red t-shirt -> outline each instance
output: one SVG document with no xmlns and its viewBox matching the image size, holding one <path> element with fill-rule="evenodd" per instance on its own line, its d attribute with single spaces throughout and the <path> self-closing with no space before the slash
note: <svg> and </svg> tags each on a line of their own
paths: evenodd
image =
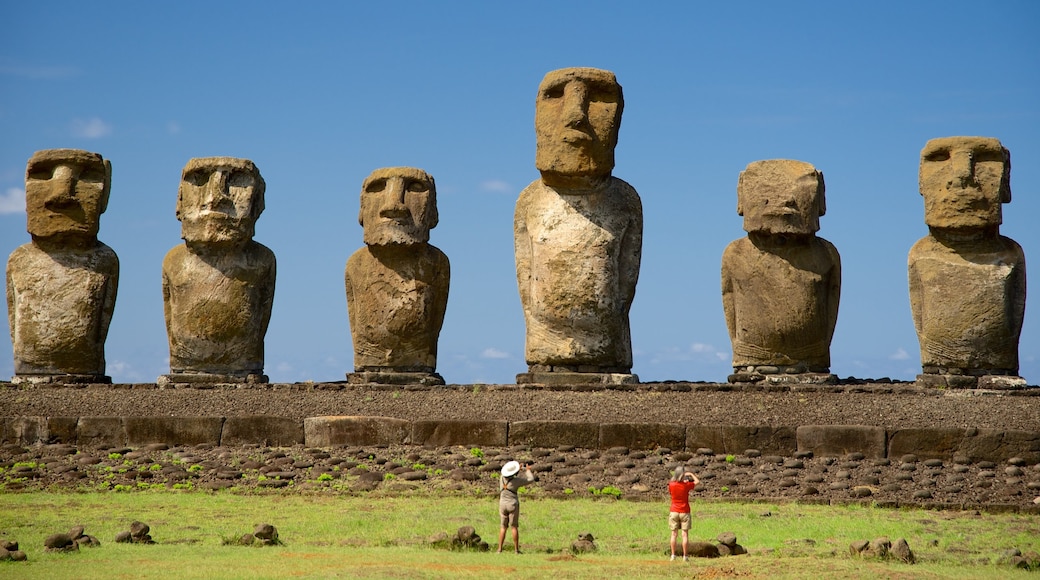
<svg viewBox="0 0 1040 580">
<path fill-rule="evenodd" d="M 669 491 L 671 498 L 670 512 L 683 513 L 690 513 L 689 497 L 689 493 L 694 490 L 696 484 L 692 481 L 673 481 L 669 483 Z"/>
</svg>

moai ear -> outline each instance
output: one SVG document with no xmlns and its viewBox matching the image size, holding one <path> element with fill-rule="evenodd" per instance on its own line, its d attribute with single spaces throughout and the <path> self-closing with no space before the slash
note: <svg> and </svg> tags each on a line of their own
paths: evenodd
<svg viewBox="0 0 1040 580">
<path fill-rule="evenodd" d="M 818 216 L 824 216 L 826 212 L 825 184 L 823 172 L 817 170 L 819 188 L 817 196 L 818 202 Z"/>
<path fill-rule="evenodd" d="M 744 216 L 743 201 L 744 170 L 739 175 L 737 187 L 737 212 L 739 216 Z"/>
<path fill-rule="evenodd" d="M 100 209 L 100 213 L 104 213 L 106 211 L 110 195 L 112 171 L 111 162 L 107 159 L 103 161 L 105 172 L 104 185 L 99 204 Z"/>
<path fill-rule="evenodd" d="M 1010 153 L 1008 149 L 1002 147 L 1004 156 L 1004 169 L 1001 180 L 1000 191 L 1000 199 L 1001 203 L 1011 203 L 1010 175 L 1011 171 Z"/>
</svg>

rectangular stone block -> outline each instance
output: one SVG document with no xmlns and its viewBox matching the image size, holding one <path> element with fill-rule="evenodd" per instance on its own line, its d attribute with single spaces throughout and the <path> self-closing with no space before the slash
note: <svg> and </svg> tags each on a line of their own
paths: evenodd
<svg viewBox="0 0 1040 580">
<path fill-rule="evenodd" d="M 223 423 L 223 417 L 125 417 L 124 422 L 128 446 L 139 446 L 154 443 L 165 443 L 169 445 L 192 445 L 207 444 L 215 446 L 220 445 L 221 432 Z"/>
<path fill-rule="evenodd" d="M 312 447 L 326 447 L 348 445 L 404 444 L 410 442 L 411 434 L 411 422 L 406 420 L 384 417 L 356 416 L 325 416 L 304 418 L 305 445 Z"/>
<path fill-rule="evenodd" d="M 840 456 L 857 451 L 869 458 L 885 458 L 887 453 L 886 432 L 882 427 L 833 425 L 815 426 L 798 426 L 796 433 L 798 451 L 812 451 L 815 456 Z"/>
<path fill-rule="evenodd" d="M 126 446 L 126 434 L 122 417 L 79 417 L 76 430 L 77 438 L 77 445 L 85 445 L 98 446 L 102 445 L 121 446 Z"/>
<path fill-rule="evenodd" d="M 266 446 L 286 447 L 305 443 L 303 421 L 281 417 L 263 416 L 245 416 L 243 417 L 228 417 L 224 418 L 220 444 L 226 446 L 235 446 L 249 444 L 254 444 Z"/>
<path fill-rule="evenodd" d="M 46 439 L 48 443 L 64 443 L 73 445 L 77 443 L 77 432 L 78 418 L 74 417 L 48 417 L 46 427 Z"/>
<path fill-rule="evenodd" d="M 1005 431 L 989 429 L 969 429 L 957 449 L 957 454 L 966 456 L 973 461 L 992 461 L 1000 463 L 1012 457 L 1020 457 L 1032 464 L 1040 462 L 1040 433 L 1023 431 Z"/>
<path fill-rule="evenodd" d="M 421 445 L 444 446 L 462 445 L 489 446 L 503 446 L 507 445 L 508 423 L 504 421 L 480 421 L 447 420 L 443 421 L 418 421 L 412 423 L 411 436 L 411 443 Z"/>
<path fill-rule="evenodd" d="M 533 447 L 556 447 L 564 445 L 570 445 L 583 448 L 595 448 L 599 446 L 600 425 L 595 423 L 570 422 L 562 421 L 519 421 L 509 423 L 508 441 L 509 445 L 529 445 Z"/>
<path fill-rule="evenodd" d="M 920 459 L 952 459 L 963 440 L 966 434 L 966 430 L 961 428 L 913 428 L 895 430 L 889 433 L 888 452 L 888 457 L 896 459 L 906 454 L 914 454 Z"/>
<path fill-rule="evenodd" d="M 718 426 L 687 426 L 686 449 L 692 450 L 703 447 L 711 448 L 717 453 L 722 453 L 739 455 L 750 449 L 756 449 L 765 454 L 792 455 L 797 449 L 797 441 L 795 427 L 744 426 L 720 425 Z"/>
<path fill-rule="evenodd" d="M 46 419 L 42 417 L 2 417 L 0 421 L 0 443 L 5 443 L 21 445 L 30 445 L 39 442 L 46 437 Z"/>
<path fill-rule="evenodd" d="M 660 447 L 665 447 L 671 449 L 682 449 L 686 441 L 686 429 L 684 425 L 648 423 L 600 424 L 600 438 L 599 443 L 601 448 L 606 448 L 622 446 L 632 449 L 652 449 Z"/>
</svg>

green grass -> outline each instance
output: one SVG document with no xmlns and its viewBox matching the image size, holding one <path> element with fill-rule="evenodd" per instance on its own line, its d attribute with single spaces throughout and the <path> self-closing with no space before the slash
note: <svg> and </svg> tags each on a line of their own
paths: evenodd
<svg viewBox="0 0 1040 580">
<path fill-rule="evenodd" d="M 713 541 L 720 532 L 733 531 L 750 555 L 682 563 L 667 562 L 667 504 L 617 501 L 613 499 L 523 499 L 520 537 L 525 555 L 454 552 L 433 549 L 426 541 L 434 534 L 471 524 L 488 543 L 497 543 L 497 504 L 495 496 L 366 495 L 191 493 L 143 490 L 132 493 L 49 493 L 0 494 L 0 537 L 18 541 L 30 560 L 26 563 L 0 563 L 0 578 L 21 578 L 460 578 L 510 577 L 523 578 L 722 578 L 794 578 L 817 577 L 872 578 L 1000 578 L 1018 574 L 997 559 L 1006 548 L 1040 551 L 1040 519 L 1032 515 L 950 512 L 777 504 L 695 503 L 691 540 Z M 849 542 L 883 536 L 906 538 L 919 560 L 917 565 L 863 561 L 848 555 Z M 67 555 L 43 553 L 43 538 L 78 524 L 102 541 L 102 547 Z M 259 522 L 277 526 L 283 547 L 254 548 L 222 545 L 222 539 L 250 533 Z M 157 546 L 114 544 L 113 538 L 136 520 L 148 523 Z M 574 558 L 564 551 L 581 532 L 593 533 L 600 551 Z"/>
</svg>

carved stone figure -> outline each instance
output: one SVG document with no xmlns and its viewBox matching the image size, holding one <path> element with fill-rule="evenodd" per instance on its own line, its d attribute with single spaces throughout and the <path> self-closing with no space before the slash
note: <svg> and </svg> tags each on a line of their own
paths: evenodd
<svg viewBox="0 0 1040 580">
<path fill-rule="evenodd" d="M 253 161 L 228 157 L 192 158 L 184 168 L 178 194 L 176 214 L 182 225 L 182 237 L 185 243 L 170 250 L 163 261 L 162 284 L 165 317 L 170 349 L 171 374 L 160 377 L 158 383 L 267 383 L 268 379 L 264 374 L 264 340 L 270 319 L 275 288 L 276 262 L 273 251 L 253 240 L 255 223 L 264 208 L 265 183 Z"/>
<path fill-rule="evenodd" d="M 611 175 L 623 107 L 622 89 L 612 72 L 590 68 L 569 68 L 549 72 L 542 81 L 537 95 L 535 123 L 537 142 L 536 166 L 542 176 L 519 193 L 514 220 L 515 258 L 519 291 L 526 324 L 526 357 L 529 372 L 517 375 L 517 383 L 620 383 L 639 382 L 631 372 L 632 358 L 629 317 L 640 267 L 643 222 L 640 197 L 629 184 Z"/>
<path fill-rule="evenodd" d="M 16 249 L 9 257 L 6 273 L 7 306 L 14 354 L 15 382 L 111 383 L 106 371 L 104 347 L 116 300 L 119 270 L 118 258 L 112 249 L 97 239 L 100 217 L 107 207 L 111 183 L 111 164 L 99 154 L 73 149 L 53 149 L 36 152 L 28 161 L 26 176 L 26 201 L 27 225 L 32 241 Z"/>
<path fill-rule="evenodd" d="M 732 346 L 734 374 L 729 377 L 730 382 L 774 382 L 825 383 L 837 380 L 830 372 L 830 345 L 838 314 L 841 278 L 839 253 L 831 243 L 817 236 L 819 217 L 825 214 L 825 188 L 823 175 L 810 164 L 792 160 L 765 160 L 750 163 L 740 176 L 738 184 L 738 214 L 744 217 L 744 229 L 749 235 L 729 243 L 722 257 L 722 287 L 723 305 Z"/>
<path fill-rule="evenodd" d="M 923 374 L 917 378 L 922 385 L 961 388 L 1017 388 L 1026 384 L 1019 374 L 1018 344 L 1023 323 L 1026 297 L 1025 255 L 1018 243 L 998 233 L 1002 218 L 1001 204 L 1010 202 L 1010 154 L 997 139 L 980 137 L 950 137 L 930 140 L 921 152 L 919 180 L 929 234 L 917 242 L 909 252 L 908 265 L 911 308 L 919 341 Z"/>
<path fill-rule="evenodd" d="M 430 230 L 438 224 L 435 183 L 431 175 L 419 169 L 408 167 L 393 167 L 374 170 L 362 185 L 359 218 L 366 246 L 356 251 L 346 262 L 345 284 L 349 317 L 354 347 L 354 372 L 346 375 L 351 383 L 417 384 L 444 384 L 444 380 L 435 372 L 438 339 L 444 318 L 449 290 L 450 268 L 448 259 L 442 251 L 428 243 Z"/>
</svg>

